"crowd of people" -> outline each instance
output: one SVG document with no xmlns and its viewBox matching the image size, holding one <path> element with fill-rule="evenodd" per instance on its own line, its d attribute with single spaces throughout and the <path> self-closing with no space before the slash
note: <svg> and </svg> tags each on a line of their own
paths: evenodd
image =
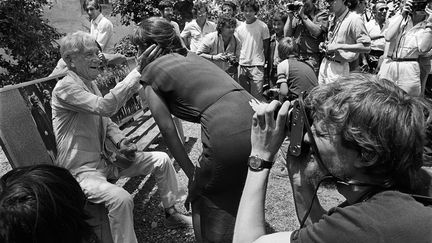
<svg viewBox="0 0 432 243">
<path fill-rule="evenodd" d="M 85 201 L 104 204 L 107 208 L 112 238 L 115 243 L 138 243 L 133 224 L 133 197 L 125 190 L 108 180 L 154 173 L 165 214 L 165 224 L 168 228 L 193 226 L 196 242 L 432 242 L 432 213 L 430 193 L 431 177 L 423 167 L 431 138 L 432 106 L 428 96 L 431 92 L 432 1 L 407 0 L 398 4 L 378 0 L 373 2 L 353 0 L 306 0 L 288 3 L 273 14 L 269 24 L 258 18 L 259 6 L 258 1 L 223 2 L 217 22 L 209 21 L 209 3 L 196 1 L 192 10 L 194 17 L 182 30 L 172 19 L 174 5 L 168 1 L 160 1 L 161 16 L 144 19 L 132 35 L 132 42 L 137 48 L 137 67 L 103 97 L 95 82 L 102 65 L 122 58 L 111 53 L 112 24 L 101 13 L 101 7 L 97 0 L 86 0 L 83 5 L 91 21 L 91 33 L 80 31 L 67 35 L 60 41 L 61 65 L 58 69 L 68 73 L 56 84 L 51 96 L 52 117 L 57 153 L 55 166 L 39 166 L 14 169 L 0 179 L 0 240 L 7 242 L 97 242 L 86 221 Z M 185 185 L 180 185 L 170 157 L 162 152 L 141 152 L 110 118 L 137 92 L 145 99 L 173 157 L 189 179 L 187 196 Z M 280 149 L 286 153 L 286 165 L 300 228 L 291 232 L 265 233 L 265 199 L 268 176 Z M 185 149 L 180 120 L 201 124 L 202 153 L 198 161 L 191 161 Z M 326 212 L 316 197 L 317 190 L 323 181 L 334 184 L 346 201 Z M 191 206 L 192 217 L 178 213 L 175 204 L 184 202 L 187 209 Z M 115 144 L 122 159 L 106 147 L 108 142 Z M 239 7 L 243 21 L 237 20 Z"/>
</svg>

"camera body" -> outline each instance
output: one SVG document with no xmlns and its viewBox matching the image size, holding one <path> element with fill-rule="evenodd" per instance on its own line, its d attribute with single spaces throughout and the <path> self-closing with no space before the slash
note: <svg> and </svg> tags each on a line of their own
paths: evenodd
<svg viewBox="0 0 432 243">
<path fill-rule="evenodd" d="M 287 6 L 288 10 L 291 11 L 297 11 L 303 6 L 303 2 L 298 1 L 294 1 L 296 2 L 288 3 Z"/>
<path fill-rule="evenodd" d="M 234 67 L 238 67 L 239 65 L 239 63 L 235 55 L 231 53 L 225 53 L 225 55 L 227 59 L 226 59 L 229 64 Z"/>
<path fill-rule="evenodd" d="M 310 113 L 305 107 L 300 104 L 300 102 L 303 102 L 303 98 L 299 98 L 298 95 L 292 93 L 280 100 L 279 95 L 279 88 L 272 88 L 267 90 L 267 98 L 270 100 L 279 100 L 282 102 L 287 101 L 291 102 L 290 110 L 290 114 L 287 119 L 288 119 L 286 125 L 290 133 L 290 144 L 288 148 L 288 153 L 293 156 L 299 157 L 306 148 L 307 151 L 310 147 L 305 146 L 304 141 L 304 136 L 307 132 L 306 127 L 306 119 L 308 119 L 307 123 L 311 126 L 313 122 Z M 279 106 L 274 112 L 275 119 L 276 119 L 280 108 Z M 301 96 L 304 97 L 307 95 L 302 93 Z"/>
</svg>

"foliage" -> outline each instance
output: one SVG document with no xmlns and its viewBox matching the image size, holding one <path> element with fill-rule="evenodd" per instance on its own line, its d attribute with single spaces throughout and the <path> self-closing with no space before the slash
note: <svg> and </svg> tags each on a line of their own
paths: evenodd
<svg viewBox="0 0 432 243">
<path fill-rule="evenodd" d="M 48 4 L 47 0 L 2 0 L 0 3 L 0 49 L 6 54 L 0 55 L 0 66 L 3 70 L 0 74 L 0 78 L 1 82 L 0 87 L 10 84 L 14 84 L 28 81 L 46 76 L 52 71 L 60 57 L 57 45 L 54 40 L 58 39 L 62 36 L 54 28 L 48 25 L 48 21 L 42 18 L 43 10 L 43 6 Z"/>
<path fill-rule="evenodd" d="M 130 71 L 128 66 L 126 65 L 117 65 L 113 66 L 105 67 L 101 74 L 100 73 L 96 79 L 96 83 L 102 94 L 104 95 L 118 83 L 124 79 Z"/>
<path fill-rule="evenodd" d="M 161 16 L 158 6 L 160 0 L 143 0 L 139 1 L 127 0 L 116 0 L 113 2 L 113 6 L 112 15 L 114 16 L 120 13 L 121 17 L 121 23 L 124 25 L 128 25 L 132 22 L 134 23 L 138 23 L 142 20 L 149 17 L 154 16 Z M 176 0 L 172 2 L 177 2 Z"/>
<path fill-rule="evenodd" d="M 115 46 L 114 49 L 116 53 L 119 53 L 127 57 L 133 57 L 136 55 L 137 51 L 136 46 L 132 44 L 130 35 L 127 35 L 121 39 Z"/>
</svg>

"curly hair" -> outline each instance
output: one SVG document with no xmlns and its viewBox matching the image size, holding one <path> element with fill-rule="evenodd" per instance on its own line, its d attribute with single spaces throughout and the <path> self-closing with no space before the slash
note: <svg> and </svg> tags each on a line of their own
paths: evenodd
<svg viewBox="0 0 432 243">
<path fill-rule="evenodd" d="M 225 26 L 230 27 L 231 27 L 235 28 L 237 23 L 235 18 L 227 15 L 221 15 L 218 20 L 216 28 L 217 32 L 220 34 L 222 30 Z"/>
<path fill-rule="evenodd" d="M 86 202 L 86 198 L 80 186 L 70 173 L 69 171 L 63 168 L 45 164 L 18 168 L 8 172 L 0 180 L 0 242 L 10 243 L 15 242 L 71 243 L 82 242 L 97 242 L 97 239 L 91 227 L 87 222 L 88 217 L 84 210 Z"/>
<path fill-rule="evenodd" d="M 138 47 L 139 54 L 141 53 L 152 44 L 156 44 L 160 46 L 164 50 L 163 54 L 175 52 L 183 55 L 187 55 L 187 50 L 183 46 L 179 36 L 175 33 L 174 27 L 169 21 L 163 18 L 157 17 L 150 17 L 140 22 L 132 37 L 132 43 Z"/>
<path fill-rule="evenodd" d="M 431 123 L 432 117 L 432 108 L 426 101 L 420 98 L 410 96 L 392 82 L 387 80 L 378 80 L 375 76 L 363 74 L 352 74 L 333 83 L 317 87 L 312 90 L 306 101 L 311 110 L 315 121 L 322 121 L 329 130 L 341 135 L 344 146 L 357 150 L 361 156 L 367 173 L 371 175 L 392 180 L 397 188 L 409 191 L 415 188 L 417 174 L 423 163 L 422 155 L 427 125 Z"/>
<path fill-rule="evenodd" d="M 194 17 L 196 17 L 199 10 L 203 9 L 203 7 L 206 11 L 206 13 L 209 13 L 210 11 L 210 9 L 207 3 L 202 1 L 197 1 L 194 5 L 192 9 L 192 13 Z"/>
<path fill-rule="evenodd" d="M 68 63 L 68 60 L 70 56 L 84 51 L 86 49 L 90 49 L 95 48 L 100 49 L 99 45 L 93 37 L 88 33 L 82 31 L 78 31 L 71 34 L 69 34 L 64 37 L 60 40 L 60 54 L 64 61 Z"/>
</svg>

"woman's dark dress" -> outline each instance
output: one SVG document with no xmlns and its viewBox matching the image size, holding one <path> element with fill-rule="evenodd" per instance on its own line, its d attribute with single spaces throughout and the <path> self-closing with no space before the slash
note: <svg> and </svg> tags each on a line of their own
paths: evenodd
<svg viewBox="0 0 432 243">
<path fill-rule="evenodd" d="M 181 119 L 191 122 L 201 124 L 201 135 L 203 150 L 196 173 L 193 187 L 190 192 L 191 203 L 200 202 L 201 226 L 203 238 L 212 241 L 232 241 L 232 234 L 239 202 L 247 173 L 247 162 L 251 147 L 250 133 L 253 111 L 248 102 L 254 98 L 222 70 L 212 63 L 190 52 L 185 56 L 177 54 L 168 54 L 157 59 L 151 63 L 144 69 L 143 76 L 145 80 L 165 101 L 171 113 Z"/>
</svg>

